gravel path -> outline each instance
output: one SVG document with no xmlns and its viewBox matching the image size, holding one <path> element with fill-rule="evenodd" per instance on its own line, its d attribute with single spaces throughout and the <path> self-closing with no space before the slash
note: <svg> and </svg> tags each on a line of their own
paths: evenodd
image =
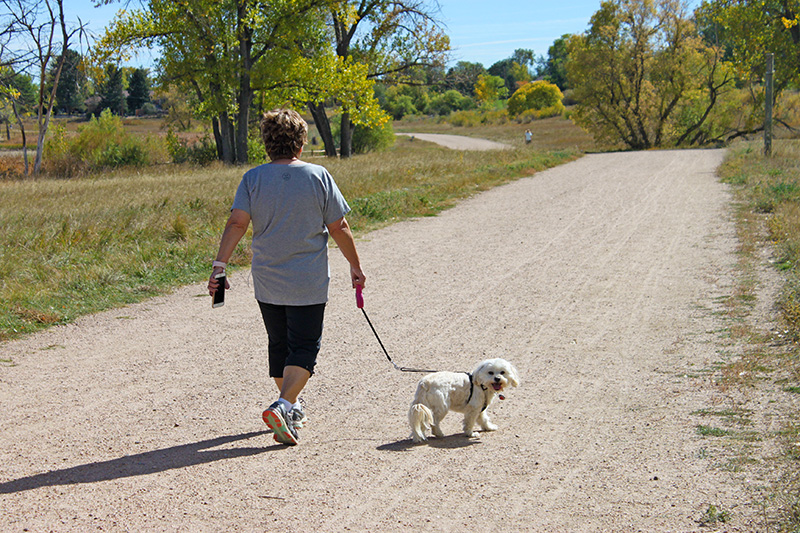
<svg viewBox="0 0 800 533">
<path fill-rule="evenodd" d="M 712 312 L 731 287 L 736 240 L 728 215 L 730 193 L 715 177 L 722 150 L 595 154 L 476 196 L 435 217 L 403 222 L 367 235 L 358 243 L 367 276 L 366 309 L 388 350 L 400 365 L 467 371 L 484 358 L 501 356 L 520 369 L 522 384 L 489 409 L 500 430 L 469 439 L 460 435 L 460 415 L 450 415 L 443 424 L 447 437 L 416 447 L 409 442 L 406 415 L 419 375 L 397 372 L 385 359 L 355 303 L 343 258 L 333 249 L 331 296 L 318 372 L 302 395 L 310 421 L 294 449 L 274 444 L 259 416 L 276 395 L 266 376 L 265 335 L 245 272 L 234 275 L 226 306 L 213 311 L 202 284 L 183 287 L 169 296 L 88 317 L 2 346 L 2 358 L 14 361 L 0 367 L 0 531 L 445 531 L 478 530 L 557 532 L 596 531 L 700 531 L 699 520 L 710 505 L 733 511 L 725 531 L 753 531 L 760 516 L 743 474 L 721 467 L 695 429 L 714 392 L 688 374 L 710 367 L 720 356 L 722 320 Z"/>
<path fill-rule="evenodd" d="M 402 135 L 429 142 L 432 142 L 451 149 L 460 150 L 472 150 L 482 151 L 512 148 L 510 145 L 482 139 L 456 135 L 440 134 L 412 133 L 399 133 L 396 135 Z"/>
</svg>

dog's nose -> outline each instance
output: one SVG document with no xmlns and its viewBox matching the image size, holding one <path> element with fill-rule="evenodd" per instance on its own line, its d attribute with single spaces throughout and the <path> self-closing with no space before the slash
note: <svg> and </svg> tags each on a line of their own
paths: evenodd
<svg viewBox="0 0 800 533">
<path fill-rule="evenodd" d="M 500 382 L 501 380 L 502 379 L 498 376 L 497 375 L 494 379 L 495 382 Z"/>
</svg>

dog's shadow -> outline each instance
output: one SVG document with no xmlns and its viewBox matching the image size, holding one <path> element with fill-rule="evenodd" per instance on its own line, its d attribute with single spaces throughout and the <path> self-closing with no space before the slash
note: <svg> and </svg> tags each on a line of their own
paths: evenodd
<svg viewBox="0 0 800 533">
<path fill-rule="evenodd" d="M 376 448 L 380 451 L 406 451 L 416 448 L 426 446 L 441 449 L 460 449 L 479 444 L 481 444 L 481 440 L 474 438 L 469 438 L 462 434 L 453 434 L 455 435 L 446 436 L 442 438 L 431 437 L 426 441 L 418 443 L 414 443 L 411 439 L 405 439 L 381 445 Z"/>
</svg>

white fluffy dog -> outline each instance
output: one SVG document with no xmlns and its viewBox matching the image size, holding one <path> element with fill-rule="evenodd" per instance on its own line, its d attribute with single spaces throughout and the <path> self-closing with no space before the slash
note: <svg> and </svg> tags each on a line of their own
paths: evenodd
<svg viewBox="0 0 800 533">
<path fill-rule="evenodd" d="M 464 414 L 463 430 L 467 437 L 474 437 L 476 425 L 483 430 L 492 431 L 498 429 L 489 419 L 486 410 L 496 396 L 508 386 L 515 387 L 519 384 L 518 374 L 513 365 L 504 359 L 497 358 L 482 361 L 472 373 L 438 372 L 427 375 L 419 381 L 413 402 L 408 414 L 413 442 L 418 443 L 427 440 L 426 433 L 431 430 L 436 437 L 444 437 L 440 423 L 450 410 Z M 500 398 L 505 399 L 501 393 Z"/>
</svg>

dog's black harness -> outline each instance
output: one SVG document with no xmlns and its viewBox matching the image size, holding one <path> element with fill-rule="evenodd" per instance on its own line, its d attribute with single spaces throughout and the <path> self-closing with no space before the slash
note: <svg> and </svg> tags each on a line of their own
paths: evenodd
<svg viewBox="0 0 800 533">
<path fill-rule="evenodd" d="M 473 395 L 474 388 L 473 375 L 468 372 L 464 373 L 468 375 L 470 383 L 470 391 L 468 399 L 466 403 L 469 404 L 470 401 Z M 485 411 L 488 406 L 488 400 L 486 400 L 481 412 Z M 485 386 L 481 385 L 481 387 L 484 392 L 487 390 Z"/>
</svg>

